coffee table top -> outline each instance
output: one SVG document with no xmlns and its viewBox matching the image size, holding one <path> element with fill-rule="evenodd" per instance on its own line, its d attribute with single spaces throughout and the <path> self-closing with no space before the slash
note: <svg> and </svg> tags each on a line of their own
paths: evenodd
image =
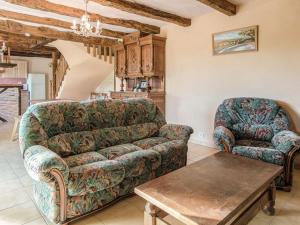
<svg viewBox="0 0 300 225">
<path fill-rule="evenodd" d="M 229 220 L 253 198 L 257 195 L 262 188 L 269 184 L 283 171 L 282 167 L 243 157 L 237 156 L 228 153 L 220 152 L 173 172 L 148 182 L 135 188 L 135 193 L 162 210 L 183 222 L 190 225 L 205 224 L 219 224 Z"/>
</svg>

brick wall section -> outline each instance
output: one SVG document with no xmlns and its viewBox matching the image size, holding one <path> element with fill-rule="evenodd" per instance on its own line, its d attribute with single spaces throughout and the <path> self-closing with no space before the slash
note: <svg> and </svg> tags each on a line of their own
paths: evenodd
<svg viewBox="0 0 300 225">
<path fill-rule="evenodd" d="M 4 92 L 0 94 L 0 116 L 9 121 L 14 121 L 14 118 L 18 116 L 18 89 L 16 88 L 9 88 Z M 28 106 L 29 99 L 28 95 L 29 96 L 27 91 L 22 91 L 21 94 L 21 98 L 22 102 L 21 107 L 21 111 L 23 114 L 26 110 Z"/>
</svg>

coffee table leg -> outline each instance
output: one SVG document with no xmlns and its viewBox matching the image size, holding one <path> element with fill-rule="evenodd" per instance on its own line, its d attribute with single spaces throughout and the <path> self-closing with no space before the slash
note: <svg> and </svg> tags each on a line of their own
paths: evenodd
<svg viewBox="0 0 300 225">
<path fill-rule="evenodd" d="M 269 199 L 267 206 L 264 211 L 266 214 L 270 215 L 274 215 L 275 213 L 275 206 L 276 192 L 276 188 L 275 181 L 273 181 L 270 186 L 268 192 L 268 201 Z"/>
<path fill-rule="evenodd" d="M 147 202 L 145 206 L 144 217 L 144 225 L 156 225 L 156 220 L 157 214 L 159 211 L 159 209 L 155 206 L 148 202 Z"/>
</svg>

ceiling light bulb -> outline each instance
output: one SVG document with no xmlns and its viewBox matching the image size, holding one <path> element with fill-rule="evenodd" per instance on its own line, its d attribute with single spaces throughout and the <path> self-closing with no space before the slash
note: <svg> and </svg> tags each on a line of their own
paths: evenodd
<svg viewBox="0 0 300 225">
<path fill-rule="evenodd" d="M 30 37 L 32 35 L 30 33 L 26 33 L 24 34 L 26 37 Z"/>
</svg>

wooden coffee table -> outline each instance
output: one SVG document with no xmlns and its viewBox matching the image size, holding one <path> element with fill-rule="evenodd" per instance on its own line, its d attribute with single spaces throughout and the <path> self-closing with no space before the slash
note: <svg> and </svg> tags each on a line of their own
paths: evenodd
<svg viewBox="0 0 300 225">
<path fill-rule="evenodd" d="M 276 192 L 274 179 L 283 171 L 282 167 L 222 152 L 213 155 L 171 173 L 153 180 L 135 188 L 135 193 L 145 199 L 147 203 L 145 207 L 144 220 L 144 225 L 163 225 L 168 224 L 163 219 L 167 214 L 188 225 L 236 224 L 245 225 L 262 209 L 269 215 L 274 215 L 275 195 Z"/>
</svg>

